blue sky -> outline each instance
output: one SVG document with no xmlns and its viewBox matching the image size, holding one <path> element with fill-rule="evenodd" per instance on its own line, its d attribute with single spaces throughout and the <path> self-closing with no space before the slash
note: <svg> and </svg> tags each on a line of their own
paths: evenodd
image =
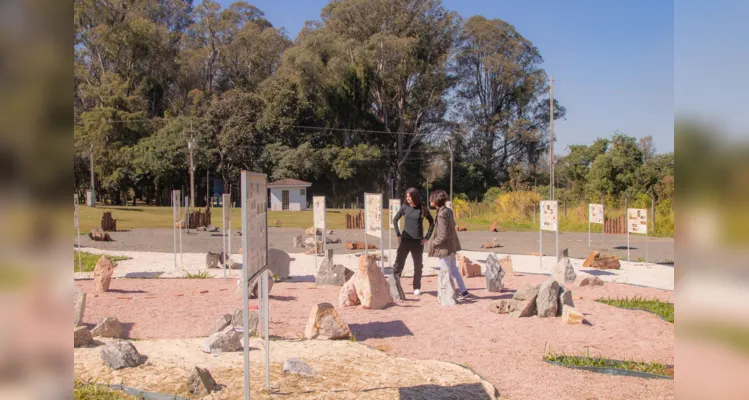
<svg viewBox="0 0 749 400">
<path fill-rule="evenodd" d="M 581 0 L 577 1 L 497 0 L 489 1 L 443 0 L 445 7 L 458 12 L 464 19 L 479 14 L 489 19 L 500 18 L 514 25 L 518 32 L 535 44 L 544 58 L 543 66 L 555 79 L 554 95 L 567 109 L 567 119 L 554 123 L 557 140 L 555 153 L 566 153 L 566 147 L 571 144 L 589 144 L 599 137 L 609 137 L 617 130 L 637 138 L 651 135 L 659 152 L 673 151 L 674 92 L 674 4 L 668 0 L 639 0 L 615 1 Z M 267 17 L 276 27 L 284 27 L 293 39 L 307 20 L 318 19 L 320 10 L 329 1 L 323 0 L 250 0 L 249 2 L 264 11 Z M 221 0 L 220 4 L 227 5 L 233 1 Z"/>
</svg>

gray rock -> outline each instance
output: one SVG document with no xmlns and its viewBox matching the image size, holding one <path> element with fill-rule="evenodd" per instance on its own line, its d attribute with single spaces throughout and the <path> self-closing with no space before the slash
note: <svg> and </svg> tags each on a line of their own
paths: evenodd
<svg viewBox="0 0 749 400">
<path fill-rule="evenodd" d="M 102 337 L 117 338 L 121 338 L 123 329 L 122 324 L 115 318 L 111 317 L 107 317 L 102 320 L 95 328 L 91 330 L 92 337 Z"/>
<path fill-rule="evenodd" d="M 486 262 L 486 270 L 485 274 L 487 291 L 492 292 L 500 292 L 504 289 L 504 285 L 503 281 L 505 273 L 500 264 L 497 258 L 494 253 L 490 253 L 487 257 Z"/>
<path fill-rule="evenodd" d="M 568 257 L 562 257 L 555 266 L 552 275 L 558 282 L 563 283 L 573 283 L 577 277 L 573 265 Z"/>
<path fill-rule="evenodd" d="M 497 300 L 490 303 L 488 307 L 489 311 L 498 314 L 508 314 L 510 311 L 510 306 L 513 300 L 500 299 L 502 300 Z"/>
<path fill-rule="evenodd" d="M 552 278 L 541 284 L 536 301 L 537 315 L 541 318 L 556 317 L 559 309 L 559 296 L 560 284 L 554 279 Z"/>
<path fill-rule="evenodd" d="M 595 277 L 587 277 L 581 280 L 580 284 L 579 285 L 580 287 L 587 286 L 603 286 L 605 282 L 598 277 L 594 276 Z"/>
<path fill-rule="evenodd" d="M 259 289 L 260 289 L 258 284 L 259 280 L 262 276 L 260 273 L 257 278 L 253 279 L 248 285 L 248 299 L 257 299 L 259 295 Z M 269 272 L 268 277 L 268 292 L 270 296 L 270 294 L 275 281 L 274 281 L 273 277 Z M 242 289 L 241 282 L 238 282 L 235 288 L 235 295 L 241 299 L 242 295 Z"/>
<path fill-rule="evenodd" d="M 216 321 L 211 329 L 211 333 L 214 333 L 219 332 L 223 330 L 232 323 L 232 315 L 230 314 L 225 314 L 220 317 Z"/>
<path fill-rule="evenodd" d="M 562 259 L 563 258 L 567 258 L 569 257 L 568 252 L 568 248 L 564 248 L 559 251 L 557 259 L 558 261 Z"/>
<path fill-rule="evenodd" d="M 402 301 L 406 300 L 405 294 L 401 284 L 400 279 L 389 273 L 386 277 L 390 290 L 390 294 L 394 301 Z"/>
<path fill-rule="evenodd" d="M 342 265 L 337 265 L 333 263 L 333 249 L 328 249 L 326 255 L 320 265 L 315 278 L 315 285 L 324 285 L 343 286 L 353 275 L 353 271 L 351 271 Z"/>
<path fill-rule="evenodd" d="M 509 309 L 512 316 L 522 318 L 526 317 L 530 317 L 536 314 L 536 296 L 535 296 L 528 300 L 520 300 L 514 299 L 510 300 Z"/>
<path fill-rule="evenodd" d="M 75 292 L 74 295 L 74 327 L 78 327 L 81 323 L 83 316 L 85 308 L 86 297 L 86 293 L 80 292 Z"/>
<path fill-rule="evenodd" d="M 248 331 L 250 336 L 255 335 L 258 327 L 258 320 L 259 320 L 257 311 L 253 310 L 249 311 L 248 318 Z M 243 320 L 242 309 L 238 307 L 233 313 L 231 317 L 231 322 L 230 324 L 232 328 L 243 328 Z"/>
<path fill-rule="evenodd" d="M 212 349 L 221 349 L 222 352 L 232 352 L 241 350 L 243 348 L 241 340 L 242 340 L 243 333 L 232 328 L 228 328 L 223 331 L 215 333 L 204 339 L 204 341 L 201 347 L 202 351 L 210 354 Z"/>
<path fill-rule="evenodd" d="M 557 313 L 558 316 L 561 316 L 564 304 L 570 307 L 575 307 L 572 295 L 572 291 L 563 286 L 560 285 L 559 294 L 559 301 Z"/>
<path fill-rule="evenodd" d="M 74 347 L 77 348 L 81 347 L 85 347 L 93 343 L 93 338 L 89 330 L 84 326 L 80 326 L 74 329 Z"/>
<path fill-rule="evenodd" d="M 208 369 L 199 368 L 197 366 L 193 368 L 188 379 L 188 391 L 193 395 L 201 397 L 205 396 L 216 390 L 217 384 Z"/>
<path fill-rule="evenodd" d="M 283 368 L 283 374 L 293 374 L 307 376 L 313 376 L 316 374 L 309 365 L 300 359 L 296 358 L 289 358 L 284 361 Z"/>
<path fill-rule="evenodd" d="M 301 235 L 293 237 L 293 247 L 295 248 L 299 248 L 303 247 L 302 238 L 302 236 Z"/>
<path fill-rule="evenodd" d="M 513 300 L 525 301 L 533 299 L 537 296 L 539 291 L 540 285 L 534 285 L 526 284 L 521 288 L 516 291 L 513 296 Z"/>
<path fill-rule="evenodd" d="M 440 269 L 438 275 L 438 301 L 440 305 L 445 306 L 451 306 L 456 305 L 457 294 L 454 285 L 447 269 Z"/>
<path fill-rule="evenodd" d="M 291 259 L 290 255 L 286 252 L 282 250 L 273 248 L 269 248 L 267 253 L 268 263 L 268 268 L 272 274 L 276 276 L 280 279 L 287 279 L 290 275 L 290 267 Z"/>
<path fill-rule="evenodd" d="M 126 368 L 136 367 L 145 362 L 145 358 L 139 354 L 136 348 L 131 342 L 125 341 L 115 341 L 102 347 L 100 355 L 105 364 L 110 368 L 116 370 Z"/>
</svg>

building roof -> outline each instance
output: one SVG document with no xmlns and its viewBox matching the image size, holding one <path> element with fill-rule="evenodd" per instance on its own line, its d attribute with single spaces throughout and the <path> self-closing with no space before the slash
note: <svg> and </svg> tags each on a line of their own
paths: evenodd
<svg viewBox="0 0 749 400">
<path fill-rule="evenodd" d="M 268 183 L 267 187 L 282 187 L 291 186 L 296 187 L 301 186 L 308 187 L 312 185 L 311 183 L 295 179 L 283 179 L 277 181 Z"/>
</svg>

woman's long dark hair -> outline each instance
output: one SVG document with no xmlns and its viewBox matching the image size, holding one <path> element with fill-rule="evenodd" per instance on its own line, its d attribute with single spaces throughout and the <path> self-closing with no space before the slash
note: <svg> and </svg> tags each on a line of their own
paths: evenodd
<svg viewBox="0 0 749 400">
<path fill-rule="evenodd" d="M 417 189 L 412 187 L 412 188 L 407 189 L 406 194 L 408 196 L 410 196 L 414 204 L 414 208 L 421 209 L 422 214 L 422 218 L 425 218 L 428 212 L 428 208 L 424 204 L 421 199 L 420 195 Z"/>
</svg>

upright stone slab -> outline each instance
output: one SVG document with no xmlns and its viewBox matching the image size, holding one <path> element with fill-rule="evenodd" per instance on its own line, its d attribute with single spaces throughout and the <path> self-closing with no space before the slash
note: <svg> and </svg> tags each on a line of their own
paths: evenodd
<svg viewBox="0 0 749 400">
<path fill-rule="evenodd" d="M 560 285 L 559 294 L 559 299 L 558 312 L 557 310 L 558 315 L 561 315 L 563 307 L 566 305 L 570 307 L 575 307 L 572 294 L 572 291 L 563 286 Z"/>
<path fill-rule="evenodd" d="M 368 256 L 359 256 L 359 269 L 356 275 L 355 288 L 362 307 L 370 309 L 381 309 L 394 302 L 390 294 L 390 288 L 382 271 L 377 265 L 372 257 Z"/>
<path fill-rule="evenodd" d="M 74 293 L 74 327 L 78 327 L 82 321 L 85 308 L 86 297 L 86 293 L 80 292 L 78 291 Z"/>
<path fill-rule="evenodd" d="M 112 261 L 104 254 L 97 262 L 94 269 L 94 281 L 95 291 L 100 293 L 107 292 L 109 289 L 114 268 L 115 267 Z"/>
<path fill-rule="evenodd" d="M 537 314 L 541 318 L 556 317 L 559 305 L 559 296 L 560 284 L 554 279 L 552 278 L 541 284 L 536 301 Z"/>
<path fill-rule="evenodd" d="M 188 378 L 188 390 L 190 394 L 199 397 L 204 397 L 216 390 L 218 385 L 217 383 L 208 369 L 205 369 L 195 366 Z"/>
<path fill-rule="evenodd" d="M 258 312 L 254 310 L 248 310 L 248 331 L 250 336 L 254 336 L 257 330 L 259 321 Z M 237 308 L 233 313 L 231 317 L 231 322 L 230 324 L 231 328 L 236 328 L 243 329 L 243 319 L 242 308 Z"/>
<path fill-rule="evenodd" d="M 230 314 L 225 314 L 220 317 L 214 323 L 211 328 L 211 334 L 214 333 L 219 332 L 223 330 L 232 323 L 232 315 Z M 241 308 L 240 310 L 240 314 L 241 312 Z"/>
<path fill-rule="evenodd" d="M 438 301 L 440 305 L 445 306 L 451 306 L 456 305 L 457 294 L 448 270 L 444 268 L 440 268 L 438 275 Z"/>
<path fill-rule="evenodd" d="M 390 290 L 390 294 L 394 301 L 402 301 L 406 300 L 405 294 L 401 284 L 400 279 L 389 273 L 386 277 Z"/>
<path fill-rule="evenodd" d="M 558 282 L 567 284 L 572 283 L 576 280 L 577 276 L 573 266 L 569 258 L 567 257 L 562 257 L 555 266 L 553 272 L 553 276 Z"/>
<path fill-rule="evenodd" d="M 494 253 L 490 253 L 487 257 L 486 264 L 486 275 L 485 273 L 487 291 L 491 292 L 495 292 L 500 293 L 504 288 L 504 283 L 503 281 L 505 272 L 497 259 Z"/>
<path fill-rule="evenodd" d="M 326 256 L 320 265 L 315 278 L 315 285 L 322 285 L 343 286 L 353 275 L 353 271 L 351 271 L 342 265 L 337 265 L 333 263 L 333 249 L 328 249 Z"/>
</svg>

